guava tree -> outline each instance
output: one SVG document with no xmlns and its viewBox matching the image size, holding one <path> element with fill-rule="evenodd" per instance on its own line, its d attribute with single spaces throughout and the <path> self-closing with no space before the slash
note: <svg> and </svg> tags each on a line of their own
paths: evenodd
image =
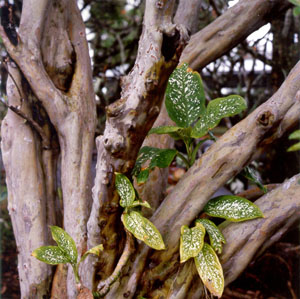
<svg viewBox="0 0 300 299">
<path fill-rule="evenodd" d="M 9 22 L 1 26 L 0 36 L 9 55 L 6 62 L 8 72 L 7 93 L 9 110 L 2 124 L 2 152 L 6 173 L 9 207 L 18 249 L 18 265 L 22 298 L 67 298 L 76 298 L 78 292 L 71 267 L 59 265 L 53 274 L 53 268 L 33 258 L 30 254 L 38 247 L 51 244 L 49 224 L 63 227 L 74 239 L 78 252 L 78 259 L 90 248 L 102 244 L 104 249 L 99 257 L 89 256 L 78 270 L 86 289 L 82 289 L 81 295 L 88 290 L 104 289 L 106 298 L 130 298 L 141 295 L 147 298 L 199 298 L 204 290 L 196 270 L 191 261 L 178 265 L 180 226 L 191 224 L 201 212 L 207 202 L 216 191 L 245 167 L 268 145 L 298 123 L 300 106 L 300 63 L 296 64 L 279 89 L 270 99 L 225 133 L 193 165 L 168 196 L 164 197 L 166 182 L 166 171 L 151 171 L 148 181 L 139 190 L 141 197 L 149 202 L 154 210 L 146 214 L 162 235 L 167 250 L 154 251 L 149 247 L 128 237 L 121 222 L 122 209 L 119 205 L 119 196 L 115 186 L 116 172 L 130 177 L 142 143 L 154 146 L 172 147 L 173 141 L 166 135 L 146 135 L 153 125 L 171 125 L 162 104 L 165 90 L 169 77 L 178 64 L 184 62 L 194 69 L 200 69 L 224 54 L 265 23 L 291 7 L 289 1 L 242 0 L 200 31 L 192 34 L 201 0 L 182 1 L 176 6 L 175 0 L 146 0 L 143 27 L 135 63 L 128 75 L 122 79 L 121 99 L 106 108 L 106 121 L 103 135 L 96 137 L 97 161 L 95 182 L 91 181 L 91 160 L 95 139 L 96 111 L 91 66 L 84 25 L 75 0 L 24 0 L 18 34 L 14 30 Z M 256 201 L 265 217 L 241 224 L 225 224 L 222 230 L 227 242 L 220 257 L 225 277 L 225 284 L 232 282 L 245 268 L 252 259 L 278 239 L 299 218 L 300 204 L 300 191 L 299 176 L 294 176 Z M 57 167 L 60 171 L 61 195 L 58 191 Z"/>
</svg>

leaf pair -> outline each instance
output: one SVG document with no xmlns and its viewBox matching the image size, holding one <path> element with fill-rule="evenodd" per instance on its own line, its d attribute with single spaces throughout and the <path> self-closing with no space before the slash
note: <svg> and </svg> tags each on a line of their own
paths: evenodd
<svg viewBox="0 0 300 299">
<path fill-rule="evenodd" d="M 149 246 L 157 250 L 162 250 L 166 248 L 161 235 L 157 229 L 154 224 L 144 217 L 138 212 L 130 209 L 134 208 L 138 206 L 144 206 L 150 208 L 150 206 L 147 202 L 143 202 L 139 200 L 135 200 L 136 196 L 136 192 L 133 186 L 128 178 L 124 174 L 116 173 L 115 187 L 120 197 L 120 205 L 125 208 L 125 212 L 122 215 L 121 219 L 126 229 L 133 234 L 136 238 L 145 242 Z"/>
<path fill-rule="evenodd" d="M 290 133 L 289 138 L 291 140 L 300 140 L 300 130 L 298 130 L 294 131 L 291 135 Z M 300 150 L 300 142 L 297 143 L 289 147 L 287 151 L 295 151 Z"/>
</svg>

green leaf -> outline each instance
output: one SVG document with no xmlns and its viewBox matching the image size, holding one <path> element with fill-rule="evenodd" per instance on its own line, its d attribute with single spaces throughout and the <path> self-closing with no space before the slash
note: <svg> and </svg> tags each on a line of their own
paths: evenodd
<svg viewBox="0 0 300 299">
<path fill-rule="evenodd" d="M 287 149 L 288 152 L 292 151 L 296 151 L 300 150 L 300 142 L 298 143 L 297 143 L 291 146 Z"/>
<path fill-rule="evenodd" d="M 289 135 L 289 139 L 291 140 L 296 139 L 300 139 L 300 130 L 297 130 L 295 131 Z"/>
<path fill-rule="evenodd" d="M 120 205 L 125 208 L 131 206 L 135 198 L 135 193 L 134 188 L 129 179 L 124 175 L 120 173 L 115 173 L 116 177 L 115 182 L 115 186 L 118 193 L 120 197 Z"/>
<path fill-rule="evenodd" d="M 204 208 L 204 212 L 210 216 L 222 218 L 235 222 L 243 221 L 257 218 L 264 217 L 263 214 L 257 206 L 248 200 L 244 198 L 236 196 L 230 195 L 225 195 L 217 197 L 212 199 L 206 204 Z"/>
<path fill-rule="evenodd" d="M 151 208 L 150 204 L 146 201 L 134 201 L 130 207 L 131 208 L 139 206 L 141 206 L 151 209 Z"/>
<path fill-rule="evenodd" d="M 145 146 L 139 151 L 138 158 L 136 161 L 132 174 L 138 177 L 141 170 L 142 166 L 146 161 L 150 161 L 148 166 L 149 170 L 151 170 L 155 167 L 157 167 L 164 168 L 169 166 L 177 153 L 177 151 L 173 149 L 162 149 Z M 142 176 L 138 178 L 138 182 L 142 182 L 144 178 L 148 174 L 143 174 Z"/>
<path fill-rule="evenodd" d="M 206 111 L 195 125 L 192 132 L 192 137 L 199 138 L 207 134 L 207 132 L 217 126 L 222 118 L 227 117 L 233 116 L 241 112 L 247 108 L 246 102 L 241 96 L 237 95 L 232 95 L 222 98 L 218 98 L 210 101 L 207 107 Z"/>
<path fill-rule="evenodd" d="M 33 256 L 39 260 L 48 264 L 53 265 L 61 264 L 70 263 L 70 260 L 58 246 L 42 246 L 32 252 L 32 256 Z"/>
<path fill-rule="evenodd" d="M 288 1 L 296 6 L 300 6 L 300 0 L 290 0 Z"/>
<path fill-rule="evenodd" d="M 203 225 L 197 222 L 196 226 L 190 229 L 189 227 L 184 225 L 181 227 L 180 248 L 180 262 L 182 263 L 188 260 L 189 258 L 196 257 L 202 249 L 204 243 L 205 229 Z"/>
<path fill-rule="evenodd" d="M 149 169 L 144 169 L 146 170 L 143 170 L 138 174 L 136 178 L 137 178 L 137 182 L 138 184 L 142 184 L 146 182 L 148 180 L 149 174 Z"/>
<path fill-rule="evenodd" d="M 199 73 L 195 72 L 189 68 L 187 64 L 183 64 L 176 68 L 170 77 L 168 83 L 166 91 L 166 98 L 165 102 L 166 108 L 170 118 L 180 127 L 189 127 L 205 110 L 205 97 L 204 93 L 203 84 Z"/>
<path fill-rule="evenodd" d="M 298 17 L 300 14 L 300 6 L 296 6 L 298 7 L 294 7 L 293 11 L 293 15 L 296 17 Z"/>
<path fill-rule="evenodd" d="M 221 254 L 222 250 L 222 244 L 226 244 L 226 241 L 223 235 L 220 230 L 213 222 L 208 219 L 198 219 L 197 218 L 196 223 L 201 223 L 204 227 L 209 236 L 211 246 L 217 253 Z"/>
<path fill-rule="evenodd" d="M 218 257 L 212 247 L 205 242 L 202 250 L 194 259 L 197 270 L 204 284 L 207 288 L 214 296 L 221 297 L 224 289 L 224 279 L 222 267 L 219 261 Z"/>
<path fill-rule="evenodd" d="M 91 254 L 95 255 L 99 257 L 100 256 L 100 252 L 104 250 L 103 245 L 101 244 L 98 245 L 92 248 L 85 252 L 83 256 L 81 258 L 78 264 L 78 265 L 85 260 L 88 255 Z"/>
<path fill-rule="evenodd" d="M 167 134 L 176 132 L 181 129 L 182 129 L 181 127 L 171 126 L 158 126 L 160 127 L 152 128 L 148 133 L 148 135 L 153 134 Z"/>
<path fill-rule="evenodd" d="M 248 166 L 246 166 L 241 174 L 245 177 L 250 181 L 254 183 L 265 193 L 267 193 L 267 188 L 262 185 L 264 184 L 261 183 L 259 178 L 255 170 Z"/>
<path fill-rule="evenodd" d="M 131 212 L 127 214 L 123 213 L 121 219 L 126 229 L 133 234 L 136 238 L 145 242 L 149 246 L 157 250 L 161 250 L 165 249 L 165 246 L 162 237 L 160 233 L 154 225 L 154 224 L 144 217 L 139 213 L 135 211 L 131 211 Z"/>
<path fill-rule="evenodd" d="M 77 259 L 78 255 L 76 246 L 75 242 L 69 234 L 61 228 L 57 226 L 51 226 L 50 229 L 51 229 L 52 237 L 56 242 L 61 250 L 68 259 L 71 264 L 74 265 L 77 263 Z"/>
</svg>

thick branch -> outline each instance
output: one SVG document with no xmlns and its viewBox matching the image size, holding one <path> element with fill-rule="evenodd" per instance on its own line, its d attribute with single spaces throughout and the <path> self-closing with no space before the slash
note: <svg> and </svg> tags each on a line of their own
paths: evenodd
<svg viewBox="0 0 300 299">
<path fill-rule="evenodd" d="M 185 49 L 182 55 L 181 61 L 187 62 L 194 69 L 198 69 L 202 68 L 209 63 L 217 59 L 247 37 L 251 33 L 258 29 L 272 18 L 288 8 L 290 4 L 286 1 L 276 0 L 272 1 L 260 0 L 241 0 L 236 5 L 229 9 L 208 26 L 192 36 L 189 43 Z"/>
</svg>

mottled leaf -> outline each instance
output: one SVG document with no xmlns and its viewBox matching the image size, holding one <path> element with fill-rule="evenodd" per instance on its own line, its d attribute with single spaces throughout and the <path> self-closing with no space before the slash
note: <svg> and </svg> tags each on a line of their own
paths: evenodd
<svg viewBox="0 0 300 299">
<path fill-rule="evenodd" d="M 195 227 L 191 228 L 187 226 L 183 225 L 181 228 L 180 245 L 180 262 L 182 263 L 188 260 L 189 258 L 196 257 L 202 249 L 204 243 L 205 229 L 203 225 L 199 223 L 197 223 Z"/>
<path fill-rule="evenodd" d="M 243 221 L 257 218 L 264 217 L 263 214 L 257 206 L 248 200 L 244 198 L 236 196 L 230 195 L 225 195 L 217 197 L 212 199 L 208 202 L 204 208 L 204 212 L 210 216 L 222 218 L 235 222 Z"/>
<path fill-rule="evenodd" d="M 300 139 L 300 130 L 297 130 L 295 131 L 289 135 L 289 139 L 291 140 L 296 139 Z"/>
<path fill-rule="evenodd" d="M 124 175 L 120 173 L 114 173 L 116 174 L 115 185 L 117 191 L 120 197 L 120 205 L 125 208 L 131 206 L 135 198 L 135 193 L 134 188 L 132 184 L 128 178 Z"/>
<path fill-rule="evenodd" d="M 146 146 L 139 151 L 138 158 L 136 161 L 136 163 L 132 173 L 137 177 L 138 177 L 141 170 L 143 164 L 148 161 L 148 166 L 149 170 L 151 170 L 155 167 L 157 167 L 164 168 L 169 166 L 177 153 L 177 151 L 173 149 L 162 149 Z M 139 178 L 138 182 L 142 182 L 146 174 L 144 174 Z"/>
<path fill-rule="evenodd" d="M 48 264 L 53 265 L 69 263 L 71 262 L 67 256 L 64 253 L 58 246 L 42 246 L 32 252 L 32 256 L 33 256 L 39 260 Z"/>
<path fill-rule="evenodd" d="M 139 213 L 135 211 L 131 211 L 130 213 L 123 213 L 121 218 L 124 225 L 127 230 L 133 234 L 136 238 L 145 242 L 149 246 L 157 250 L 161 250 L 165 249 L 165 246 L 162 237 L 160 233 L 154 225 L 154 224 L 144 217 Z"/>
<path fill-rule="evenodd" d="M 232 95 L 222 98 L 218 98 L 210 101 L 205 112 L 198 121 L 193 129 L 192 133 L 192 137 L 199 138 L 205 135 L 210 130 L 217 126 L 222 118 L 227 117 L 233 116 L 239 113 L 247 108 L 246 102 L 241 96 L 237 95 Z"/>
<path fill-rule="evenodd" d="M 100 256 L 100 252 L 104 250 L 103 245 L 101 244 L 98 245 L 92 248 L 85 252 L 83 256 L 81 258 L 79 264 L 84 261 L 89 254 L 94 254 L 92 255 Z"/>
<path fill-rule="evenodd" d="M 221 254 L 222 250 L 222 244 L 226 244 L 226 241 L 223 235 L 220 230 L 213 222 L 208 219 L 198 219 L 197 218 L 196 223 L 201 223 L 204 227 L 209 236 L 211 246 L 217 253 Z"/>
<path fill-rule="evenodd" d="M 69 260 L 72 265 L 74 265 L 77 263 L 77 259 L 78 255 L 76 246 L 75 242 L 69 234 L 61 228 L 57 226 L 51 226 L 50 229 L 51 229 L 52 237 L 56 242 L 61 250 L 64 254 Z"/>
<path fill-rule="evenodd" d="M 224 289 L 224 279 L 222 267 L 219 261 L 218 257 L 212 247 L 205 242 L 201 251 L 194 259 L 197 270 L 203 282 L 206 287 L 214 296 L 221 297 Z"/>
<path fill-rule="evenodd" d="M 267 193 L 267 188 L 263 186 L 263 185 L 260 181 L 260 179 L 255 170 L 248 166 L 246 166 L 241 174 L 245 177 L 250 181 L 254 183 L 265 193 Z"/>
<path fill-rule="evenodd" d="M 295 151 L 296 151 L 300 150 L 300 142 L 298 143 L 297 143 L 291 146 L 287 149 L 288 152 Z"/>
<path fill-rule="evenodd" d="M 166 108 L 170 118 L 180 127 L 188 127 L 204 112 L 205 108 L 205 97 L 204 93 L 203 84 L 199 73 L 195 72 L 189 68 L 187 64 L 183 64 L 176 68 L 170 77 L 168 83 L 166 91 L 166 101 L 165 99 Z"/>
</svg>

